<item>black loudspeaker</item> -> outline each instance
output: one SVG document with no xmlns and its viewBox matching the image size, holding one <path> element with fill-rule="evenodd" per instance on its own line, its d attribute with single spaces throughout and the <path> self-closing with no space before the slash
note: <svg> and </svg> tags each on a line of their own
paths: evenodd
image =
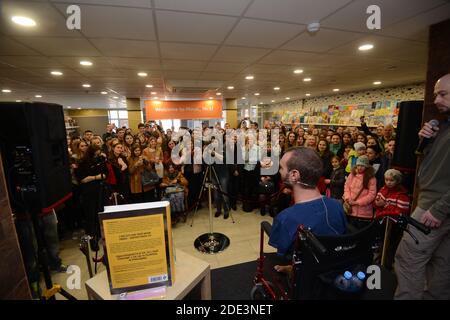
<svg viewBox="0 0 450 320">
<path fill-rule="evenodd" d="M 419 143 L 418 133 L 422 125 L 423 107 L 424 101 L 406 101 L 400 103 L 398 120 L 396 134 L 396 140 L 394 153 L 391 165 L 391 167 L 400 171 L 403 175 L 403 184 L 409 191 L 411 195 L 413 191 L 415 183 L 415 174 L 417 161 L 417 157 L 415 151 Z"/>
<path fill-rule="evenodd" d="M 415 171 L 417 160 L 417 156 L 414 154 L 419 142 L 418 132 L 420 131 L 422 123 L 423 106 L 424 102 L 422 101 L 406 101 L 400 103 L 396 135 L 395 149 L 392 162 L 392 166 L 395 168 L 407 170 Z"/>
<path fill-rule="evenodd" d="M 31 194 L 35 205 L 39 206 L 42 212 L 49 212 L 71 196 L 71 178 L 68 158 L 66 133 L 63 109 L 60 105 L 45 103 L 24 103 L 0 102 L 0 117 L 2 121 L 0 128 L 0 144 L 3 160 L 3 164 L 12 208 L 14 212 L 23 212 L 26 208 L 24 207 L 25 197 L 29 199 Z"/>
</svg>

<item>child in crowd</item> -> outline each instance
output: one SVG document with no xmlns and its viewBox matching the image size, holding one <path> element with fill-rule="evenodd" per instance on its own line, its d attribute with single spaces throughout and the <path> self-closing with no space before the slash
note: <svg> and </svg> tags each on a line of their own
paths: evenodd
<svg viewBox="0 0 450 320">
<path fill-rule="evenodd" d="M 374 202 L 374 206 L 376 210 L 376 217 L 391 216 L 397 216 L 401 214 L 408 214 L 410 207 L 410 200 L 406 189 L 401 185 L 402 175 L 400 171 L 393 169 L 389 169 L 384 173 L 385 180 L 385 184 L 378 193 Z M 390 270 L 392 267 L 394 260 L 394 256 L 402 235 L 402 230 L 396 225 L 391 223 L 386 225 L 382 250 L 375 256 L 375 261 L 382 264 L 386 268 Z"/>
<path fill-rule="evenodd" d="M 348 155 L 348 162 L 346 168 L 346 173 L 350 173 L 355 166 L 358 158 L 361 156 L 366 154 L 366 146 L 363 142 L 358 142 L 354 144 L 354 150 L 350 151 Z"/>
<path fill-rule="evenodd" d="M 331 160 L 332 170 L 331 174 L 330 179 L 326 179 L 325 182 L 328 186 L 330 190 L 330 197 L 337 199 L 342 202 L 342 198 L 344 193 L 345 177 L 345 172 L 344 168 L 340 165 L 340 158 L 337 156 L 333 156 Z"/>
<path fill-rule="evenodd" d="M 345 183 L 344 190 L 344 208 L 346 208 L 349 222 L 357 228 L 361 228 L 368 224 L 373 217 L 373 210 L 372 203 L 376 196 L 376 180 L 373 169 L 370 165 L 367 156 L 360 156 L 357 160 L 356 165 L 352 170 Z"/>
</svg>

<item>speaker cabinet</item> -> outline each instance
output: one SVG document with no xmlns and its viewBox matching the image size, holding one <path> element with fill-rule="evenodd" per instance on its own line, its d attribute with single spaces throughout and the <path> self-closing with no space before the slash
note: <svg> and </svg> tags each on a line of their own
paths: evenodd
<svg viewBox="0 0 450 320">
<path fill-rule="evenodd" d="M 2 122 L 0 129 L 0 146 L 3 157 L 3 163 L 13 212 L 20 212 L 24 210 L 21 204 L 21 193 L 33 193 L 37 204 L 44 212 L 48 212 L 71 196 L 71 180 L 68 157 L 66 132 L 65 128 L 63 108 L 59 105 L 46 103 L 22 103 L 0 102 L 0 115 Z"/>
</svg>

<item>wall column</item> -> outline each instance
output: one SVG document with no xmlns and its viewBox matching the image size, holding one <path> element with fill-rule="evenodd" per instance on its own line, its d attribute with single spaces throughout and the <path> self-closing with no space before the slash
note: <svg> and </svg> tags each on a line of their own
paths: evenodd
<svg viewBox="0 0 450 320">
<path fill-rule="evenodd" d="M 140 99 L 138 98 L 127 98 L 126 101 L 127 105 L 128 117 L 128 127 L 132 129 L 133 133 L 137 133 L 138 131 L 138 124 L 142 122 L 141 117 Z"/>
<path fill-rule="evenodd" d="M 238 117 L 237 116 L 237 99 L 225 99 L 225 105 L 224 110 L 226 114 L 225 122 L 229 123 L 230 124 L 230 128 L 237 128 L 238 123 L 237 122 Z"/>
</svg>

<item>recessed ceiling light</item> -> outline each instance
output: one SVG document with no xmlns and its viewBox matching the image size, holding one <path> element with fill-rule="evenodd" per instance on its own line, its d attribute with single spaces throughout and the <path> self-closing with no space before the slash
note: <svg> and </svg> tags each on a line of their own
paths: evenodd
<svg viewBox="0 0 450 320">
<path fill-rule="evenodd" d="M 2 92 L 5 93 L 11 93 L 11 90 L 9 89 L 2 89 Z"/>
<path fill-rule="evenodd" d="M 341 89 L 336 88 L 332 90 L 335 92 L 337 92 Z"/>
<path fill-rule="evenodd" d="M 69 109 L 73 108 L 71 106 L 67 106 L 68 110 Z"/>
<path fill-rule="evenodd" d="M 36 98 L 42 98 L 42 95 L 35 95 Z"/>
<path fill-rule="evenodd" d="M 153 85 L 149 84 L 147 84 L 146 87 L 149 88 L 153 88 Z"/>
<path fill-rule="evenodd" d="M 32 27 L 36 26 L 36 22 L 32 19 L 27 17 L 21 16 L 13 16 L 11 19 L 13 22 L 22 26 L 28 27 Z"/>
<path fill-rule="evenodd" d="M 83 84 L 82 86 L 86 88 L 90 88 L 92 86 L 89 84 Z"/>
<path fill-rule="evenodd" d="M 303 81 L 305 82 L 309 82 L 313 79 L 309 78 L 304 78 Z"/>
<path fill-rule="evenodd" d="M 304 94 L 309 97 L 311 94 L 309 93 Z"/>
<path fill-rule="evenodd" d="M 290 97 L 287 97 L 284 99 L 289 100 L 290 100 Z"/>
<path fill-rule="evenodd" d="M 22 100 L 16 100 L 16 102 L 22 102 Z"/>
<path fill-rule="evenodd" d="M 159 98 L 157 97 L 155 97 L 152 99 L 159 100 Z"/>
<path fill-rule="evenodd" d="M 361 51 L 365 51 L 370 50 L 374 48 L 374 45 L 370 44 L 366 44 L 359 46 L 358 50 L 359 49 Z"/>
<path fill-rule="evenodd" d="M 276 101 L 275 100 L 271 100 L 272 103 Z"/>
<path fill-rule="evenodd" d="M 372 83 L 375 85 L 379 85 L 383 82 L 379 81 L 376 81 Z"/>
<path fill-rule="evenodd" d="M 109 92 L 104 91 L 101 92 L 102 95 L 105 95 Z"/>
<path fill-rule="evenodd" d="M 298 69 L 294 70 L 295 75 L 296 74 L 300 74 L 303 73 L 303 70 L 301 69 Z"/>
<path fill-rule="evenodd" d="M 209 97 L 209 99 L 213 99 L 213 97 Z"/>
<path fill-rule="evenodd" d="M 247 98 L 245 97 L 241 97 L 241 99 L 245 100 Z"/>
<path fill-rule="evenodd" d="M 118 97 L 116 96 L 114 96 L 113 99 L 118 99 Z"/>
<path fill-rule="evenodd" d="M 264 103 L 262 102 L 258 103 L 261 105 Z"/>
<path fill-rule="evenodd" d="M 76 109 L 80 110 L 83 108 L 79 107 Z"/>
<path fill-rule="evenodd" d="M 227 89 L 229 90 L 233 90 L 234 88 L 234 86 L 228 86 Z"/>
<path fill-rule="evenodd" d="M 274 87 L 273 89 L 277 91 L 280 90 L 280 87 Z"/>
<path fill-rule="evenodd" d="M 148 74 L 145 72 L 140 72 L 136 74 L 141 77 L 146 77 Z"/>
<path fill-rule="evenodd" d="M 156 95 L 158 93 L 156 92 L 151 92 L 151 95 Z"/>
<path fill-rule="evenodd" d="M 217 95 L 218 96 L 219 96 L 223 94 L 219 92 L 215 94 Z"/>
<path fill-rule="evenodd" d="M 62 72 L 58 71 L 51 71 L 51 74 L 55 76 L 61 76 L 64 74 Z"/>
<path fill-rule="evenodd" d="M 85 61 L 80 61 L 80 65 L 87 66 L 91 66 L 94 64 L 90 61 L 84 60 Z"/>
<path fill-rule="evenodd" d="M 249 80 L 253 80 L 254 78 L 254 76 L 252 75 L 248 75 L 250 76 L 246 76 L 245 79 Z"/>
<path fill-rule="evenodd" d="M 259 96 L 261 94 L 259 93 L 254 93 L 255 96 Z"/>
</svg>

